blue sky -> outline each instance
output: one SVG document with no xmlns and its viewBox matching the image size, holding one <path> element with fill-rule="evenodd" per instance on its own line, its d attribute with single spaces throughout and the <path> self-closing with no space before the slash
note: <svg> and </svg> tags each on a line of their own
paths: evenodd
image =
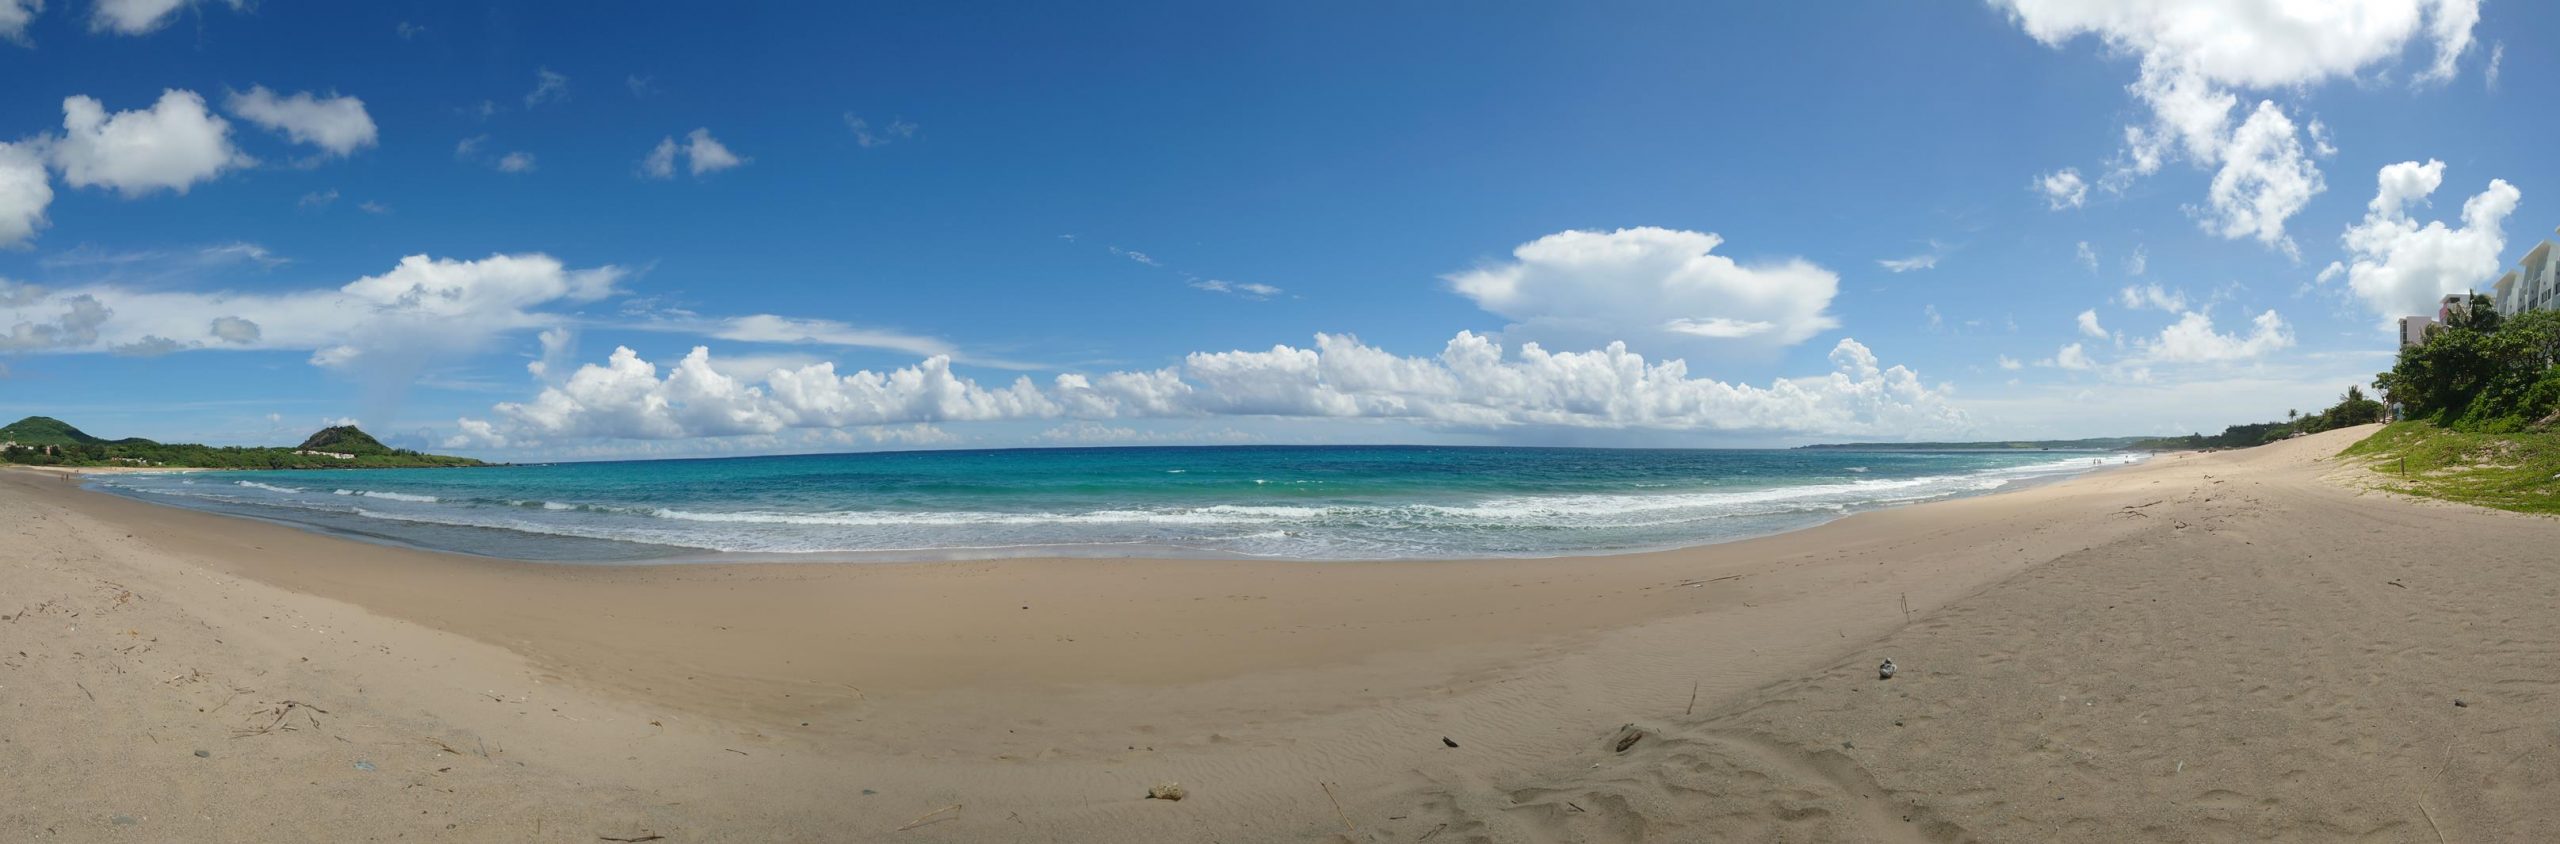
<svg viewBox="0 0 2560 844">
<path fill-rule="evenodd" d="M 2387 318 L 2445 291 L 2485 285 L 2560 219 L 2536 212 L 2552 169 L 2543 114 L 2553 12 L 2513 1 L 2357 0 L 2315 20 L 2249 12 L 2258 3 L 2002 0 L 1987 3 L 1721 4 L 828 5 L 701 10 L 642 4 L 370 4 L 0 0 L 0 262 L 0 415 L 54 414 L 106 435 L 261 444 L 348 417 L 404 443 L 514 459 L 942 446 L 1241 441 L 1768 445 L 1844 439 L 2084 436 L 2202 431 L 2318 407 L 2388 364 Z M 2375 212 L 2378 176 L 2402 162 L 2390 206 Z"/>
</svg>

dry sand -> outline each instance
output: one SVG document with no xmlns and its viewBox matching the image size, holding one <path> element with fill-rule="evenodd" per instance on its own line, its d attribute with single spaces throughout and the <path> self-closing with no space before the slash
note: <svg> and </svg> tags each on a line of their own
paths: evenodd
<svg viewBox="0 0 2560 844">
<path fill-rule="evenodd" d="M 1295 841 L 2550 840 L 2560 819 L 2560 521 L 2357 492 L 2329 456 L 2371 429 L 2352 429 L 2241 452 L 2180 456 L 2016 492 L 1869 513 L 1778 537 L 1653 554 L 1582 559 L 1371 563 L 1054 560 L 876 565 L 575 566 L 522 564 L 399 550 L 88 493 L 30 472 L 0 478 L 0 840 L 819 841 Z M 1188 790 L 1180 803 L 1142 798 L 1166 780 Z"/>
</svg>

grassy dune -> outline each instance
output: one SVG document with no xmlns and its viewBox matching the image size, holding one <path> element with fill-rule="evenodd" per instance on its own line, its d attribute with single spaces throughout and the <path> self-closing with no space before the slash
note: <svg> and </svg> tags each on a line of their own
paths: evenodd
<svg viewBox="0 0 2560 844">
<path fill-rule="evenodd" d="M 2520 512 L 2560 514 L 2560 432 L 2474 433 L 2451 430 L 2422 420 L 2395 423 L 2344 450 L 2344 455 L 2369 459 L 2372 470 L 2383 477 L 2381 486 L 2406 493 Z"/>
</svg>

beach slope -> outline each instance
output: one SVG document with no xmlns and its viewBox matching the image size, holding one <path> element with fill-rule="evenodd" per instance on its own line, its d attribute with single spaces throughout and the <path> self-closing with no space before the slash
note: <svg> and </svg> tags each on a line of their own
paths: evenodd
<svg viewBox="0 0 2560 844">
<path fill-rule="evenodd" d="M 2560 521 L 2375 495 L 2325 479 L 2364 427 L 2233 453 L 2185 455 L 2014 492 L 1858 515 L 1807 531 L 1681 551 L 1585 559 L 1372 563 L 1049 560 L 881 565 L 557 566 L 405 551 L 82 492 L 34 472 L 0 476 L 0 792 L 0 837 L 12 840 L 478 840 L 1349 841 L 2523 839 L 2560 826 L 2560 704 L 2549 654 L 2560 651 Z M 1144 799 L 1162 781 L 1183 784 L 1182 802 Z"/>
</svg>

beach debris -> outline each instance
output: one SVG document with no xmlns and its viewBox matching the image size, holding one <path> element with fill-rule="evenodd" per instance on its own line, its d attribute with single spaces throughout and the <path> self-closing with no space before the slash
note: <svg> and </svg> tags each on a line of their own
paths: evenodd
<svg viewBox="0 0 2560 844">
<path fill-rule="evenodd" d="M 658 834 L 649 833 L 631 837 L 619 837 L 599 835 L 598 839 L 603 841 L 620 842 L 627 844 L 636 844 L 643 842 L 663 840 L 665 836 Z"/>
<path fill-rule="evenodd" d="M 1417 842 L 1430 840 L 1448 827 L 1448 823 L 1440 823 L 1431 830 L 1418 837 Z"/>
<path fill-rule="evenodd" d="M 1456 748 L 1460 745 L 1451 738 L 1444 736 L 1441 740 L 1447 748 Z"/>
<path fill-rule="evenodd" d="M 2462 699 L 2457 698 L 2453 700 L 2453 706 L 2460 708 L 2467 708 L 2468 706 L 2467 702 Z"/>
<path fill-rule="evenodd" d="M 1889 658 L 1883 660 L 1878 669 L 1879 680 L 1891 680 L 1896 674 L 1898 669 L 1894 662 Z"/>
<path fill-rule="evenodd" d="M 1687 706 L 1684 709 L 1684 716 L 1693 715 L 1699 689 L 1699 682 L 1693 680 L 1692 692 L 1689 698 Z"/>
<path fill-rule="evenodd" d="M 1646 731 L 1631 723 L 1623 725 L 1617 732 L 1613 741 L 1613 751 L 1619 753 L 1624 753 L 1634 746 L 1647 735 Z"/>
<path fill-rule="evenodd" d="M 1165 781 L 1152 786 L 1147 792 L 1146 799 L 1161 800 L 1177 802 L 1183 800 L 1187 795 L 1187 790 L 1177 782 Z"/>
<path fill-rule="evenodd" d="M 1338 818 L 1344 824 L 1347 833 L 1356 831 L 1356 827 L 1343 811 L 1328 782 L 1319 782 Z"/>
<path fill-rule="evenodd" d="M 2396 578 L 2392 580 L 2386 581 L 2386 584 L 2405 589 L 2408 587 L 2398 579 Z"/>
<path fill-rule="evenodd" d="M 291 731 L 296 728 L 286 722 L 293 713 L 301 712 L 312 727 L 318 728 L 317 717 L 311 713 L 328 714 L 326 710 L 310 704 L 292 700 L 285 700 L 258 711 L 252 715 L 268 715 L 271 719 L 265 724 L 234 731 L 234 738 L 264 735 L 279 731 Z"/>
<path fill-rule="evenodd" d="M 944 820 L 956 820 L 964 804 L 952 804 L 947 806 L 933 810 L 899 827 L 897 831 L 904 831 Z"/>
<path fill-rule="evenodd" d="M 193 755 L 199 758 L 209 758 L 211 754 L 208 750 L 198 749 L 193 752 Z"/>
<path fill-rule="evenodd" d="M 377 770 L 376 766 L 369 761 L 360 759 L 354 762 L 353 766 L 355 770 L 369 772 Z"/>
</svg>

